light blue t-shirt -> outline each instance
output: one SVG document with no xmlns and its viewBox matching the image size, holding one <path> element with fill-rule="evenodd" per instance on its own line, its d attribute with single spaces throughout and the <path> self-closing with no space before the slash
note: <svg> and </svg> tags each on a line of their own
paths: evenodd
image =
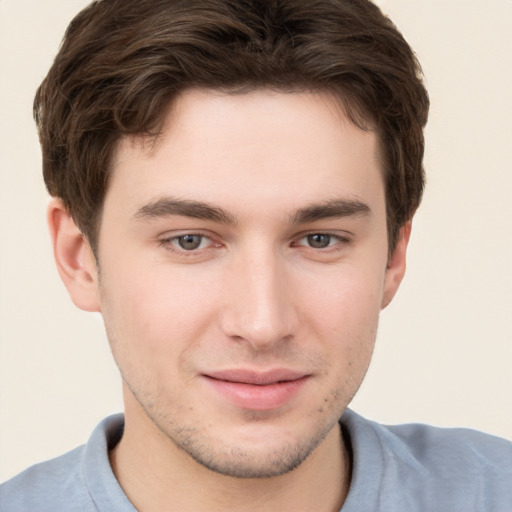
<svg viewBox="0 0 512 512">
<path fill-rule="evenodd" d="M 512 512 L 512 442 L 467 429 L 444 429 L 415 424 L 395 426 L 384 426 L 363 418 L 348 409 L 340 419 L 345 438 L 350 444 L 353 457 L 353 469 L 350 490 L 341 512 Z M 87 444 L 57 458 L 34 466 L 0 486 L 0 512 L 136 512 L 122 490 L 110 467 L 107 451 L 121 439 L 123 427 L 123 415 L 116 415 L 106 419 L 96 427 Z"/>
</svg>

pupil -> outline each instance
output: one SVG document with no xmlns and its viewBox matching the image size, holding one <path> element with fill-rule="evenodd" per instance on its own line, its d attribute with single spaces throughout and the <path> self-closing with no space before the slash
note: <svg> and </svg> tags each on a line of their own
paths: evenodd
<svg viewBox="0 0 512 512">
<path fill-rule="evenodd" d="M 179 243 L 180 247 L 186 250 L 190 250 L 197 249 L 199 246 L 201 242 L 201 236 L 197 235 L 186 235 L 179 238 Z"/>
<path fill-rule="evenodd" d="M 316 248 L 323 248 L 328 247 L 331 238 L 330 235 L 320 234 L 315 234 L 311 235 L 308 235 L 308 242 L 311 247 Z"/>
</svg>

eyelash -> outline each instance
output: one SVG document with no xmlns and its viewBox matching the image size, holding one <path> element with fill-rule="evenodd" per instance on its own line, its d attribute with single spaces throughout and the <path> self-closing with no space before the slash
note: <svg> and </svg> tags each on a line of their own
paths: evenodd
<svg viewBox="0 0 512 512">
<path fill-rule="evenodd" d="M 350 239 L 347 237 L 327 232 L 311 232 L 303 235 L 297 239 L 299 242 L 310 237 L 319 236 L 329 237 L 329 246 L 328 244 L 326 247 L 313 247 L 310 245 L 306 245 L 307 248 L 315 251 L 329 253 L 337 252 L 342 250 L 350 243 Z M 330 242 L 334 241 L 333 245 Z M 296 243 L 295 243 L 297 245 L 301 245 Z"/>
<path fill-rule="evenodd" d="M 214 245 L 220 246 L 222 244 L 215 244 L 212 239 L 208 236 L 202 233 L 197 233 L 191 232 L 189 233 L 185 233 L 165 238 L 160 240 L 159 244 L 167 250 L 178 254 L 187 257 L 191 257 L 199 255 L 206 248 L 198 248 L 189 250 L 182 248 L 176 246 L 175 243 L 178 243 L 180 239 L 187 237 L 201 237 L 200 246 L 204 242 L 208 240 Z"/>
<path fill-rule="evenodd" d="M 202 233 L 190 232 L 172 236 L 160 240 L 159 244 L 167 250 L 186 257 L 196 257 L 203 254 L 204 250 L 212 246 L 221 247 L 221 243 L 215 243 L 212 238 Z M 351 241 L 348 237 L 326 232 L 314 232 L 302 234 L 292 242 L 292 247 L 303 246 L 317 253 L 335 253 L 343 250 Z M 298 243 L 313 236 L 322 236 L 329 237 L 329 244 L 325 247 L 313 247 L 309 245 Z M 177 247 L 176 244 L 185 237 L 200 237 L 200 242 L 199 247 L 189 250 L 182 247 Z M 210 243 L 206 248 L 200 246 L 209 239 Z"/>
</svg>

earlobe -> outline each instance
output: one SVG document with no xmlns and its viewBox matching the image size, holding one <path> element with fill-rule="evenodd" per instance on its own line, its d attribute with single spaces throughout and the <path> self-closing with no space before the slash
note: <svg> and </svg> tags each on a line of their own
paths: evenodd
<svg viewBox="0 0 512 512">
<path fill-rule="evenodd" d="M 406 253 L 411 231 L 412 221 L 408 221 L 400 230 L 396 246 L 388 262 L 385 277 L 384 289 L 381 307 L 383 309 L 389 304 L 395 295 L 401 283 L 405 273 L 406 265 Z"/>
<path fill-rule="evenodd" d="M 56 263 L 59 274 L 74 304 L 81 309 L 87 311 L 100 311 L 98 279 L 98 270 L 92 250 L 88 242 L 76 225 L 61 200 L 52 199 L 48 207 L 47 217 L 53 248 Z"/>
</svg>

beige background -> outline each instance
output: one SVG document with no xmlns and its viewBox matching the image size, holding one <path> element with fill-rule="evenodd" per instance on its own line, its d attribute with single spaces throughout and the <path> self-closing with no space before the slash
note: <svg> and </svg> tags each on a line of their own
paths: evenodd
<svg viewBox="0 0 512 512">
<path fill-rule="evenodd" d="M 429 128 L 426 162 L 429 182 L 425 198 L 415 221 L 409 256 L 408 274 L 396 300 L 383 315 L 376 353 L 368 377 L 352 406 L 361 413 L 384 422 L 420 421 L 448 426 L 466 425 L 512 439 L 512 128 L 512 30 L 512 0 L 384 0 L 379 3 L 388 12 L 416 50 L 424 67 L 433 104 Z M 103 416 L 121 409 L 120 386 L 117 371 L 110 357 L 100 318 L 77 310 L 71 304 L 54 268 L 44 217 L 47 198 L 40 174 L 40 155 L 31 115 L 31 102 L 37 85 L 46 73 L 68 21 L 86 2 L 82 0 L 0 0 L 0 180 L 0 338 L 0 481 L 32 463 L 63 452 L 86 441 L 93 427 Z"/>
</svg>

